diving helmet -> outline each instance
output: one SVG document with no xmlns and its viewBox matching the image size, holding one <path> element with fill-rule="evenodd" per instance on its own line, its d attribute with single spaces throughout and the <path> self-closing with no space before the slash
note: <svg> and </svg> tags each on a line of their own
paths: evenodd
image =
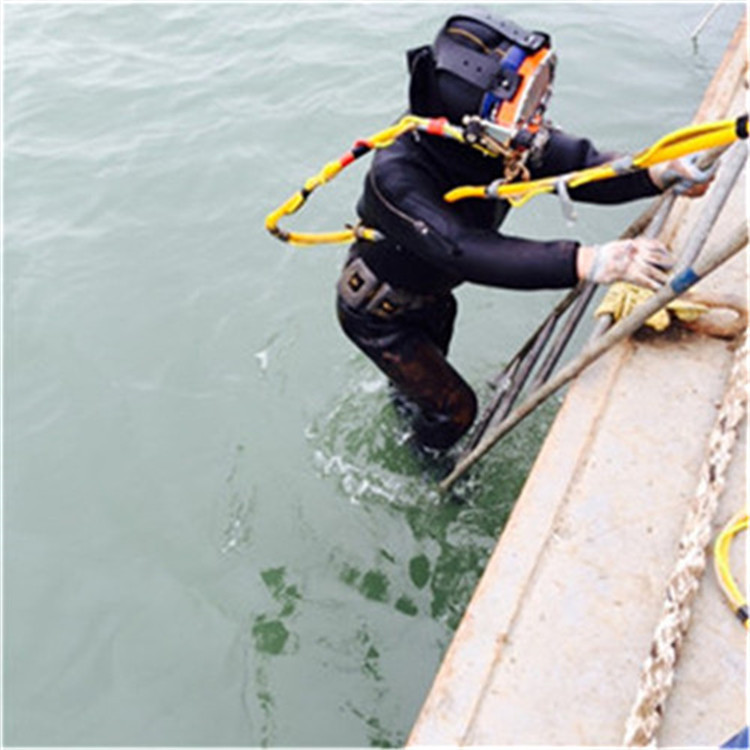
<svg viewBox="0 0 750 750">
<path fill-rule="evenodd" d="M 411 112 L 430 117 L 446 116 L 453 123 L 466 122 L 467 118 L 478 118 L 488 124 L 494 138 L 507 144 L 523 134 L 533 134 L 540 128 L 547 103 L 550 96 L 556 61 L 549 35 L 538 31 L 528 31 L 508 20 L 500 19 L 481 11 L 452 15 L 442 27 L 432 45 L 410 50 L 407 55 L 411 77 L 409 93 Z"/>
</svg>

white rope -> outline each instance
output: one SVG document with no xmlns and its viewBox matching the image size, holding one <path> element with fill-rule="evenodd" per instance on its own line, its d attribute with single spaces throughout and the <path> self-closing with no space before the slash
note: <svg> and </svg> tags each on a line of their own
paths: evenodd
<svg viewBox="0 0 750 750">
<path fill-rule="evenodd" d="M 668 582 L 661 618 L 655 630 L 650 652 L 642 667 L 639 689 L 626 724 L 623 744 L 627 746 L 656 746 L 655 736 L 664 713 L 665 705 L 673 684 L 675 666 L 690 620 L 692 603 L 697 593 L 706 564 L 706 550 L 712 536 L 712 523 L 724 485 L 739 427 L 746 413 L 747 395 L 747 333 L 745 331 L 737 347 L 726 391 L 714 426 L 709 438 L 707 455 L 701 470 L 698 487 L 688 512 L 678 550 L 678 559 Z"/>
</svg>

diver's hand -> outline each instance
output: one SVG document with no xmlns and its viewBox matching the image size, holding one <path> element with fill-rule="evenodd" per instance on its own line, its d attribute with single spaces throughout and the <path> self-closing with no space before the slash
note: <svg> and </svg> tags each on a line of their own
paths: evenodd
<svg viewBox="0 0 750 750">
<path fill-rule="evenodd" d="M 700 154 L 696 153 L 677 159 L 650 167 L 648 171 L 652 181 L 662 191 L 672 187 L 677 194 L 692 197 L 698 197 L 705 194 L 715 176 L 719 161 L 714 162 L 709 168 L 701 169 L 698 163 Z"/>
<path fill-rule="evenodd" d="M 605 244 L 593 246 L 581 246 L 578 251 L 577 262 L 577 270 L 579 278 L 586 279 L 598 284 L 608 284 L 618 281 L 626 281 L 656 291 L 667 281 L 667 272 L 674 266 L 674 259 L 664 244 L 657 240 L 640 237 L 632 239 L 611 241 Z"/>
</svg>

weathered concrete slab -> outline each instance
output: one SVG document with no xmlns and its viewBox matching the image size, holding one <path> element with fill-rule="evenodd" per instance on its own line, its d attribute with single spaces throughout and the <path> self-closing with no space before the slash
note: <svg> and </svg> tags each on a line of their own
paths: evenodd
<svg viewBox="0 0 750 750">
<path fill-rule="evenodd" d="M 408 745 L 619 745 L 662 605 L 665 585 L 676 560 L 678 543 L 732 361 L 731 342 L 686 332 L 669 332 L 662 335 L 642 334 L 615 348 L 581 375 L 568 393 L 441 668 Z M 709 568 L 694 608 L 693 622 L 678 663 L 676 680 L 659 736 L 661 746 L 719 745 L 747 723 L 746 631 L 733 619 Z M 740 28 L 697 117 L 713 119 L 737 114 L 746 108 L 744 83 L 746 31 Z M 747 429 L 743 428 L 717 518 L 717 529 L 747 502 Z M 695 290 L 748 299 L 747 249 Z M 708 255 L 721 245 L 738 221 L 747 220 L 744 173 L 703 250 Z M 701 201 L 679 200 L 662 235 L 676 249 L 683 246 L 699 213 Z M 733 568 L 741 579 L 745 568 L 745 544 L 734 544 Z"/>
</svg>

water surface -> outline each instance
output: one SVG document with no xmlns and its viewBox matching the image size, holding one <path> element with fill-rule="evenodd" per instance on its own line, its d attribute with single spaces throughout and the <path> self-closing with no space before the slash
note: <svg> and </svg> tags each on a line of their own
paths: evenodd
<svg viewBox="0 0 750 750">
<path fill-rule="evenodd" d="M 405 49 L 430 41 L 451 6 L 428 4 L 207 4 L 4 6 L 4 741 L 10 745 L 136 746 L 397 745 L 403 743 L 553 415 L 553 403 L 504 441 L 474 474 L 460 505 L 437 496 L 433 474 L 409 452 L 382 378 L 345 339 L 335 323 L 333 289 L 345 248 L 296 249 L 284 246 L 263 232 L 263 217 L 327 161 L 396 118 L 405 105 Z M 634 151 L 691 119 L 743 7 L 723 6 L 694 47 L 688 36 L 710 5 L 504 4 L 515 21 L 551 31 L 561 58 L 551 115 L 560 125 L 608 147 Z M 462 287 L 453 361 L 486 397 L 485 382 L 516 349 L 559 295 Z M 599 241 L 615 237 L 643 206 L 581 209 L 577 225 L 567 226 L 553 198 L 542 198 L 512 216 L 509 233 Z M 351 219 L 364 172 L 360 164 L 315 196 L 292 226 L 335 230 Z"/>
</svg>

